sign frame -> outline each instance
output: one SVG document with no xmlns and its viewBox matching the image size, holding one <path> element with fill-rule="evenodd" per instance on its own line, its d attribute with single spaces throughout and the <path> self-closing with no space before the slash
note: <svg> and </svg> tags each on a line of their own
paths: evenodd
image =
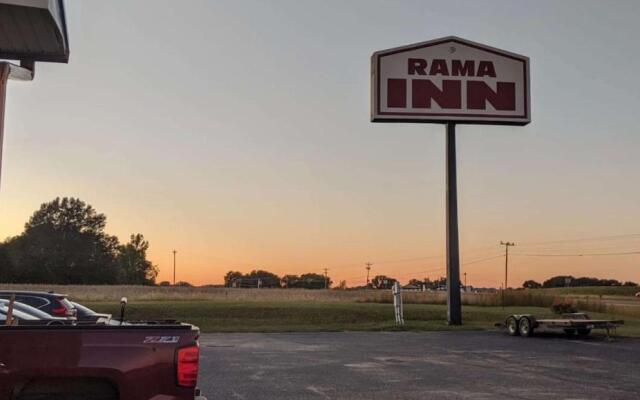
<svg viewBox="0 0 640 400">
<path fill-rule="evenodd" d="M 453 36 L 447 36 L 440 38 L 374 52 L 371 57 L 371 122 L 380 122 L 433 123 L 444 124 L 448 123 L 486 125 L 511 125 L 522 126 L 531 123 L 530 73 L 529 57 Z M 380 64 L 381 58 L 395 54 L 443 44 L 448 42 L 455 43 L 491 53 L 495 55 L 512 59 L 523 63 L 524 99 L 524 115 L 518 116 L 505 116 L 495 115 L 491 116 L 471 115 L 456 115 L 452 113 L 439 113 L 435 112 L 429 113 L 408 113 L 404 112 L 390 113 L 381 111 L 380 97 L 381 77 Z"/>
</svg>

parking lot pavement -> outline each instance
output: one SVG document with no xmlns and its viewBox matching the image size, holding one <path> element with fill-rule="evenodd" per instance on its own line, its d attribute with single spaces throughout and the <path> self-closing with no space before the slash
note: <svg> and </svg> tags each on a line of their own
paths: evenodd
<svg viewBox="0 0 640 400">
<path fill-rule="evenodd" d="M 496 332 L 342 332 L 336 333 L 224 334 L 203 334 L 201 338 L 201 357 L 199 385 L 210 400 L 225 399 L 451 399 L 640 399 L 640 340 L 622 339 L 612 343 L 597 338 L 583 339 L 568 339 L 561 337 L 512 337 Z"/>
</svg>

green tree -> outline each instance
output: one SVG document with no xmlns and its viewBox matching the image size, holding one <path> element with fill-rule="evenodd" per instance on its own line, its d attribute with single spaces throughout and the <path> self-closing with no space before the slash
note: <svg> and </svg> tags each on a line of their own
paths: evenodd
<svg viewBox="0 0 640 400">
<path fill-rule="evenodd" d="M 408 285 L 413 285 L 422 288 L 423 285 L 425 285 L 425 281 L 417 279 L 413 278 L 415 279 L 411 279 L 408 281 Z"/>
<path fill-rule="evenodd" d="M 13 266 L 15 282 L 67 284 L 80 284 L 99 283 L 108 284 L 117 282 L 117 264 L 115 259 L 118 249 L 118 239 L 103 232 L 107 217 L 98 213 L 89 205 L 76 198 L 57 198 L 51 202 L 42 204 L 25 225 L 25 231 L 19 236 L 12 238 L 5 242 L 6 252 Z"/>
<path fill-rule="evenodd" d="M 325 275 L 314 273 L 307 273 L 300 276 L 300 278 L 303 283 L 303 287 L 309 289 L 319 289 L 326 288 L 330 288 L 333 282 L 330 277 L 325 277 Z"/>
<path fill-rule="evenodd" d="M 11 283 L 15 282 L 15 275 L 14 266 L 13 262 L 9 256 L 8 250 L 8 246 L 4 243 L 0 243 L 0 282 L 5 283 Z M 9 242 L 14 239 L 10 238 L 6 240 Z"/>
<path fill-rule="evenodd" d="M 145 257 L 150 244 L 144 238 L 142 234 L 131 234 L 129 243 L 119 246 L 117 260 L 119 268 L 119 282 L 122 283 L 138 285 L 150 285 L 155 284 L 155 280 L 158 274 L 158 268 L 154 265 Z"/>
<path fill-rule="evenodd" d="M 236 271 L 228 271 L 224 278 L 224 283 L 225 287 L 232 287 L 235 281 L 238 279 L 243 277 L 243 273 Z"/>
<path fill-rule="evenodd" d="M 280 287 L 280 281 L 281 281 L 279 276 L 273 273 L 260 269 L 252 270 L 249 274 L 242 277 L 247 278 L 254 280 L 260 280 L 260 287 L 265 288 L 272 287 L 270 288 Z"/>
<path fill-rule="evenodd" d="M 391 289 L 396 281 L 396 279 L 388 277 L 384 275 L 376 275 L 371 281 L 372 287 L 378 289 Z"/>
<path fill-rule="evenodd" d="M 540 288 L 543 286 L 540 283 L 533 280 L 528 280 L 523 283 L 523 288 L 534 289 Z"/>
<path fill-rule="evenodd" d="M 282 277 L 281 282 L 281 286 L 285 288 L 301 288 L 303 287 L 303 283 L 301 280 L 300 276 L 291 274 L 287 274 Z"/>
<path fill-rule="evenodd" d="M 105 232 L 106 216 L 98 212 L 91 206 L 79 199 L 64 197 L 42 204 L 29 219 L 22 234 L 8 239 L 0 245 L 0 279 L 5 282 L 61 284 L 104 284 L 127 283 L 138 284 L 153 283 L 157 274 L 157 268 L 146 259 L 148 244 L 140 234 L 132 236 L 128 244 L 121 246 L 117 238 Z"/>
</svg>

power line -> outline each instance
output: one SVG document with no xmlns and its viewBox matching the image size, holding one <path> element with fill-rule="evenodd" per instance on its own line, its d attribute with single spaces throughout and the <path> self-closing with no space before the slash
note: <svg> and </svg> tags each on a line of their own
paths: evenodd
<svg viewBox="0 0 640 400">
<path fill-rule="evenodd" d="M 575 244 L 571 244 L 556 246 L 532 247 L 524 247 L 520 250 L 527 252 L 545 253 L 562 252 L 577 253 L 590 252 L 616 252 L 633 251 L 638 247 L 638 243 L 622 243 L 611 245 L 605 245 L 598 243 L 594 243 L 586 245 L 577 243 Z"/>
<path fill-rule="evenodd" d="M 583 241 L 602 240 L 614 240 L 623 238 L 638 237 L 640 238 L 640 233 L 632 233 L 634 234 L 629 234 L 615 235 L 595 237 L 588 238 L 572 239 L 562 240 L 548 241 L 528 242 L 520 243 L 521 246 L 525 246 L 541 244 L 558 243 L 579 242 Z"/>
<path fill-rule="evenodd" d="M 394 260 L 380 261 L 376 262 L 377 265 L 382 264 L 392 264 L 410 262 L 425 260 L 430 259 L 444 258 L 446 256 L 442 255 L 437 255 L 439 256 L 432 256 L 420 257 L 404 259 Z"/>
<path fill-rule="evenodd" d="M 504 256 L 501 254 L 481 259 L 475 260 L 468 262 L 463 263 L 460 265 L 469 265 L 477 263 L 494 259 L 498 258 L 502 258 Z"/>
<path fill-rule="evenodd" d="M 428 269 L 424 270 L 410 271 L 406 271 L 401 274 L 394 274 L 393 277 L 398 278 L 411 277 L 409 276 L 428 274 L 437 272 L 444 273 L 446 269 L 444 265 L 442 266 Z M 504 255 L 500 254 L 494 256 L 477 259 L 467 262 L 461 264 L 461 266 L 474 264 L 490 260 L 504 257 Z"/>
<path fill-rule="evenodd" d="M 516 253 L 512 253 L 512 255 L 520 256 L 543 257 L 571 257 L 594 256 L 612 256 L 631 255 L 635 255 L 640 254 L 640 251 L 630 251 L 632 252 L 602 253 L 591 253 L 569 254 L 536 254 Z"/>
</svg>

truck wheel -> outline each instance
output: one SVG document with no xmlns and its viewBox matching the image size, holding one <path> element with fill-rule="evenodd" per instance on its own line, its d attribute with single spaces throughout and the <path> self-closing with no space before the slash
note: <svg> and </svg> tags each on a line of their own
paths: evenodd
<svg viewBox="0 0 640 400">
<path fill-rule="evenodd" d="M 516 318 L 512 316 L 511 316 L 507 318 L 506 322 L 507 330 L 510 336 L 517 336 L 520 334 L 518 324 L 518 322 Z"/>
<path fill-rule="evenodd" d="M 576 330 L 574 329 L 564 329 L 564 333 L 568 336 L 572 337 L 576 335 Z"/>
<path fill-rule="evenodd" d="M 519 324 L 519 334 L 524 337 L 529 337 L 533 335 L 533 331 L 534 329 L 532 325 L 531 321 L 528 317 L 524 317 L 520 319 Z"/>
<path fill-rule="evenodd" d="M 577 330 L 577 334 L 580 336 L 588 336 L 590 334 L 591 330 L 591 329 L 586 328 L 584 329 L 579 329 Z"/>
</svg>

